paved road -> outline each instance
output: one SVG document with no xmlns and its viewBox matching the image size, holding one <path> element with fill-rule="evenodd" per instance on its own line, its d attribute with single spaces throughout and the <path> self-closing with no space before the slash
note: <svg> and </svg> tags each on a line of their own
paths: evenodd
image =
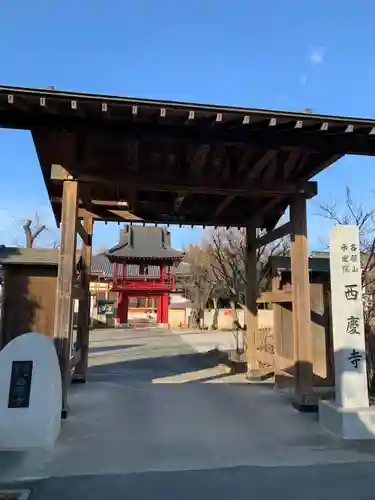
<svg viewBox="0 0 375 500">
<path fill-rule="evenodd" d="M 143 500 L 151 497 L 163 500 L 214 497 L 219 500 L 235 495 L 240 500 L 261 497 L 267 500 L 277 495 L 285 499 L 310 498 L 332 499 L 335 494 L 341 500 L 349 498 L 363 499 L 372 498 L 375 473 L 375 445 L 357 443 L 345 444 L 324 433 L 319 427 L 314 416 L 298 414 L 281 395 L 275 394 L 270 385 L 248 385 L 239 377 L 228 376 L 223 368 L 215 365 L 212 358 L 195 352 L 195 338 L 160 331 L 96 331 L 92 337 L 89 381 L 86 385 L 74 386 L 70 394 L 71 413 L 65 424 L 54 451 L 33 453 L 24 456 L 0 455 L 0 481 L 25 480 L 19 485 L 33 488 L 31 500 L 64 499 L 74 500 L 83 498 L 101 500 L 137 498 Z M 198 341 L 198 350 L 202 352 L 202 341 Z"/>
</svg>

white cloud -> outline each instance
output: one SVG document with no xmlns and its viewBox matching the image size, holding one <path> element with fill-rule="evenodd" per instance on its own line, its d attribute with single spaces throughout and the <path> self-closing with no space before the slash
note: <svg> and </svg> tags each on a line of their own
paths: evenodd
<svg viewBox="0 0 375 500">
<path fill-rule="evenodd" d="M 307 83 L 308 77 L 307 73 L 305 73 L 300 76 L 300 81 L 301 85 L 306 85 Z"/>
<path fill-rule="evenodd" d="M 316 65 L 322 64 L 324 61 L 324 47 L 310 47 L 309 52 L 308 59 L 311 64 Z"/>
</svg>

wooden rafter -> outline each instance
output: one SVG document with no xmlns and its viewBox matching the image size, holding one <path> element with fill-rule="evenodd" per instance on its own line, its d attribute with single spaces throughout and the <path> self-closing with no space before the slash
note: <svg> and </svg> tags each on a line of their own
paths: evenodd
<svg viewBox="0 0 375 500">
<path fill-rule="evenodd" d="M 294 169 L 296 164 L 305 156 L 303 152 L 300 149 L 296 148 L 289 152 L 289 156 L 284 164 L 283 177 L 284 179 L 288 179 L 292 170 Z"/>
<path fill-rule="evenodd" d="M 242 178 L 244 173 L 247 173 L 250 163 L 254 156 L 254 150 L 248 147 L 246 147 L 242 153 L 237 169 L 237 177 L 241 179 Z"/>
<path fill-rule="evenodd" d="M 332 152 L 332 153 L 327 155 L 327 152 L 323 155 L 319 155 L 319 158 L 310 166 L 308 171 L 309 173 L 308 175 L 304 175 L 304 178 L 311 177 L 311 173 L 314 176 L 340 159 L 345 155 L 341 153 L 336 153 Z M 299 166 L 298 169 L 299 171 L 303 171 L 305 164 L 303 166 Z"/>
<path fill-rule="evenodd" d="M 201 172 L 205 165 L 208 155 L 210 151 L 210 145 L 208 144 L 203 144 L 197 148 L 193 156 L 192 160 L 190 164 L 190 170 L 195 174 Z"/>
<path fill-rule="evenodd" d="M 131 169 L 132 170 L 137 170 L 139 166 L 139 141 L 136 139 L 132 139 L 128 141 L 127 146 L 127 167 Z"/>
<path fill-rule="evenodd" d="M 259 177 L 264 168 L 274 159 L 277 153 L 277 150 L 269 150 L 264 153 L 261 157 L 249 170 L 247 177 L 247 180 L 253 179 Z"/>
<path fill-rule="evenodd" d="M 215 218 L 216 217 L 221 214 L 224 209 L 228 207 L 231 202 L 235 199 L 235 196 L 233 195 L 228 195 L 230 196 L 226 196 L 221 202 L 217 208 L 214 213 Z"/>
<path fill-rule="evenodd" d="M 186 198 L 188 194 L 187 192 L 179 192 L 174 202 L 174 209 L 177 213 L 178 212 L 181 210 L 182 205 Z"/>
<path fill-rule="evenodd" d="M 271 213 L 276 207 L 284 202 L 285 204 L 285 197 L 277 197 L 269 199 L 262 207 L 262 210 L 256 213 L 256 214 L 250 222 L 257 227 L 261 227 L 263 222 L 269 218 Z M 277 220 L 273 223 L 276 225 L 278 221 Z M 279 214 L 280 218 L 282 214 Z M 273 229 L 273 225 L 271 229 Z"/>
</svg>

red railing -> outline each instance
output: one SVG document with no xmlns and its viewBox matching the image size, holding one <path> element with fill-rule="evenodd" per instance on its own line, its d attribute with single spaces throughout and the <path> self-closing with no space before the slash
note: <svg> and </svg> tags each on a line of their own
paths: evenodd
<svg viewBox="0 0 375 500">
<path fill-rule="evenodd" d="M 145 274 L 134 276 L 126 276 L 126 267 L 124 264 L 119 270 L 119 266 L 115 262 L 114 267 L 113 283 L 112 290 L 116 291 L 135 290 L 173 290 L 175 283 L 175 268 L 174 264 L 170 269 L 164 266 L 160 266 L 160 275 L 155 275 Z"/>
<path fill-rule="evenodd" d="M 156 277 L 144 279 L 141 277 L 135 277 L 123 278 L 118 277 L 118 278 L 113 280 L 113 285 L 112 290 L 116 291 L 121 290 L 173 290 L 173 280 L 171 279 L 165 278 L 162 280 Z"/>
</svg>

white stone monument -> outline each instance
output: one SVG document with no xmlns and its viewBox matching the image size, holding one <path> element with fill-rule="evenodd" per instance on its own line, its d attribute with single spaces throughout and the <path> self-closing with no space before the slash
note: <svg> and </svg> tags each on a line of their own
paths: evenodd
<svg viewBox="0 0 375 500">
<path fill-rule="evenodd" d="M 333 228 L 330 235 L 330 264 L 331 298 L 335 376 L 335 401 L 320 401 L 319 406 L 319 422 L 328 431 L 345 439 L 375 439 L 375 412 L 369 405 L 367 378 L 363 310 L 360 254 L 359 245 L 359 234 L 357 226 L 341 225 Z"/>
<path fill-rule="evenodd" d="M 19 450 L 52 446 L 60 432 L 62 403 L 61 374 L 53 340 L 42 334 L 34 333 L 27 333 L 13 339 L 0 353 L 0 450 Z"/>
</svg>

